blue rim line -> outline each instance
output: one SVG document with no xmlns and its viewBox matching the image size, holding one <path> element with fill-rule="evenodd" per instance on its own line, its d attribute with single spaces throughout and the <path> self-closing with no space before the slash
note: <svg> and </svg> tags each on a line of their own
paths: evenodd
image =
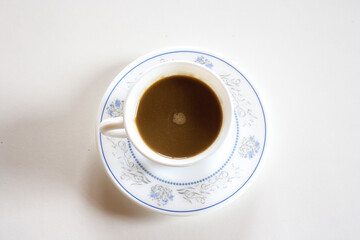
<svg viewBox="0 0 360 240">
<path fill-rule="evenodd" d="M 261 154 L 258 162 L 254 170 L 244 184 L 232 194 L 226 198 L 219 202 L 214 204 L 207 207 L 191 210 L 179 211 L 160 208 L 149 204 L 139 199 L 132 194 L 123 186 L 121 184 L 115 176 L 111 170 L 106 160 L 103 148 L 102 143 L 101 133 L 99 133 L 99 137 L 102 154 L 106 165 L 109 171 L 118 184 L 131 196 L 143 204 L 155 209 L 167 212 L 181 213 L 202 211 L 218 205 L 230 198 L 242 189 L 245 185 L 251 178 L 257 169 L 262 158 L 265 147 L 266 141 L 266 136 L 267 138 L 266 132 L 267 128 L 264 110 L 258 95 L 257 93 L 251 84 L 243 74 L 233 66 L 227 62 L 217 57 L 210 54 L 205 53 L 196 51 L 189 51 L 186 50 L 182 51 L 173 51 L 160 54 L 154 56 L 143 61 L 135 66 L 131 69 L 123 76 L 121 78 L 114 87 L 111 91 L 105 102 L 103 110 L 101 115 L 100 122 L 102 121 L 103 116 L 106 105 L 112 93 L 117 86 L 122 80 L 126 76 L 133 70 L 140 65 L 154 58 L 164 55 L 175 53 L 194 53 L 206 55 L 212 57 L 221 61 L 233 68 L 236 71 L 246 80 L 251 87 L 255 94 L 259 102 L 263 114 L 265 130 L 263 146 Z"/>
<path fill-rule="evenodd" d="M 200 180 L 189 182 L 182 183 L 178 182 L 173 182 L 165 180 L 156 176 L 147 170 L 140 162 L 137 158 L 134 153 L 130 142 L 127 138 L 128 145 L 132 156 L 143 171 L 153 178 L 159 181 L 167 184 L 181 186 L 185 186 L 197 184 L 205 181 L 217 175 L 228 163 L 231 159 L 235 151 L 238 144 L 239 136 L 239 131 L 238 118 L 236 113 L 234 110 L 234 113 L 236 121 L 236 138 L 234 146 L 232 151 L 230 155 L 225 162 L 218 170 L 206 177 Z"/>
</svg>

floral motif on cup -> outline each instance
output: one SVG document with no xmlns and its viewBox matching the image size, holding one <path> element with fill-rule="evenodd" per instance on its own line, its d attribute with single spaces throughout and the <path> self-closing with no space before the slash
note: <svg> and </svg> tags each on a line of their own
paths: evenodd
<svg viewBox="0 0 360 240">
<path fill-rule="evenodd" d="M 118 117 L 122 115 L 123 115 L 124 105 L 124 101 L 118 100 L 120 99 L 115 99 L 115 100 L 111 102 L 109 106 L 106 107 L 106 113 L 111 117 Z"/>
<path fill-rule="evenodd" d="M 241 143 L 239 148 L 238 151 L 241 157 L 251 159 L 259 152 L 260 147 L 260 143 L 256 140 L 254 136 L 251 136 L 247 138 L 243 138 L 242 143 Z"/>
<path fill-rule="evenodd" d="M 195 60 L 195 62 L 205 66 L 206 67 L 210 68 L 210 70 L 213 66 L 212 62 L 208 59 L 203 56 L 198 56 Z"/>
<path fill-rule="evenodd" d="M 152 186 L 150 190 L 150 198 L 154 201 L 155 201 L 158 206 L 163 206 L 167 205 L 170 201 L 173 201 L 174 197 L 174 196 L 171 189 L 165 186 L 159 184 L 155 184 L 157 185 Z"/>
</svg>

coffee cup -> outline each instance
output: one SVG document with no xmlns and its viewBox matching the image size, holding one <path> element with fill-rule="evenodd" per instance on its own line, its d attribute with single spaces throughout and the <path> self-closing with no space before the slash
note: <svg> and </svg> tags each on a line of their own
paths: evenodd
<svg viewBox="0 0 360 240">
<path fill-rule="evenodd" d="M 98 130 L 104 135 L 119 138 L 128 138 L 137 150 L 151 161 L 164 165 L 176 167 L 188 166 L 196 163 L 204 159 L 219 149 L 228 135 L 232 124 L 233 114 L 233 108 L 230 93 L 221 78 L 211 70 L 197 63 L 185 61 L 172 61 L 159 64 L 144 72 L 131 89 L 125 100 L 123 116 L 103 120 L 99 125 Z M 204 150 L 194 155 L 176 157 L 167 155 L 153 149 L 144 140 L 140 132 L 136 122 L 140 102 L 143 96 L 152 86 L 166 78 L 170 78 L 174 76 L 184 76 L 196 79 L 207 86 L 217 97 L 221 110 L 221 121 L 218 132 L 213 142 L 207 146 Z"/>
</svg>

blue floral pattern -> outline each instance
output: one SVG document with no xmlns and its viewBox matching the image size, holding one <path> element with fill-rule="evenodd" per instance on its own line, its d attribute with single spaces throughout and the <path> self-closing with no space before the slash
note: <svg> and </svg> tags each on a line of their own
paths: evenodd
<svg viewBox="0 0 360 240">
<path fill-rule="evenodd" d="M 116 100 L 112 101 L 108 107 L 106 107 L 106 113 L 111 117 L 118 117 L 122 115 L 123 115 L 124 101 L 118 100 L 120 99 L 114 99 Z"/>
<path fill-rule="evenodd" d="M 196 62 L 207 67 L 211 69 L 213 66 L 212 62 L 209 62 L 211 61 L 203 56 L 198 56 L 195 61 Z"/>
<path fill-rule="evenodd" d="M 241 157 L 251 159 L 259 152 L 260 147 L 260 143 L 257 140 L 256 141 L 254 136 L 251 136 L 247 138 L 244 138 L 238 150 Z"/>
<path fill-rule="evenodd" d="M 174 196 L 171 189 L 167 187 L 162 185 L 157 184 L 153 186 L 152 185 L 150 192 L 150 198 L 154 201 L 155 201 L 158 206 L 163 206 L 167 205 L 169 201 L 173 201 L 174 197 Z"/>
</svg>

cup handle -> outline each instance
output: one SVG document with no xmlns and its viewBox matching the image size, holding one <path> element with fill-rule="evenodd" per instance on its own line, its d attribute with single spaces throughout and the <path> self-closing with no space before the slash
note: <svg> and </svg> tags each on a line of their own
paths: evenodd
<svg viewBox="0 0 360 240">
<path fill-rule="evenodd" d="M 128 136 L 125 130 L 124 125 L 124 121 L 123 117 L 118 117 L 114 118 L 110 118 L 102 121 L 99 125 L 99 131 L 103 134 L 107 136 L 119 138 L 127 138 Z"/>
</svg>

